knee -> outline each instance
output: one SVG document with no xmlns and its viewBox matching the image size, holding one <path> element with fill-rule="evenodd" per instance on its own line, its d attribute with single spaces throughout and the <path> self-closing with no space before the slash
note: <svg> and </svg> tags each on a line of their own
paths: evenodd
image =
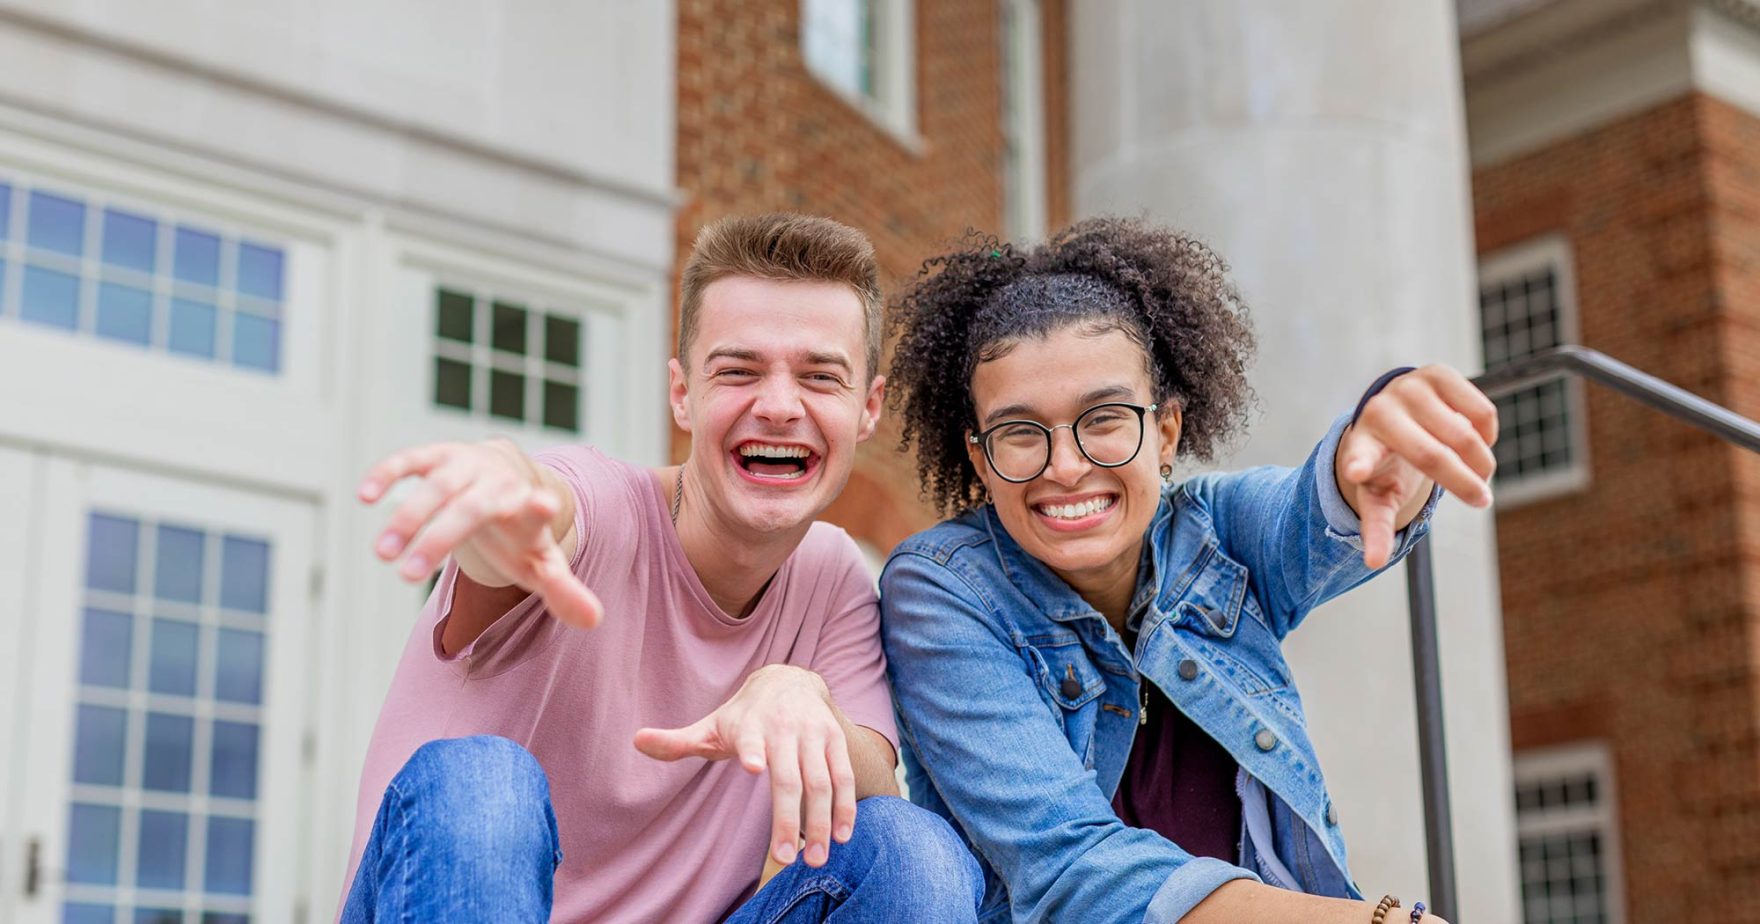
<svg viewBox="0 0 1760 924">
<path fill-rule="evenodd" d="M 437 838 L 465 851 L 485 850 L 503 853 L 525 849 L 554 852 L 556 840 L 554 816 L 551 808 L 547 778 L 537 760 L 519 744 L 500 736 L 478 736 L 430 741 L 417 750 L 391 782 L 385 799 L 396 799 L 407 823 L 420 827 L 425 837 Z"/>
<path fill-rule="evenodd" d="M 974 908 L 982 901 L 984 883 L 981 867 L 963 840 L 945 818 L 902 799 L 884 796 L 867 798 L 858 803 L 856 824 L 848 846 L 870 857 L 869 875 L 894 880 L 904 892 L 919 894 L 946 907 L 963 900 Z"/>
</svg>

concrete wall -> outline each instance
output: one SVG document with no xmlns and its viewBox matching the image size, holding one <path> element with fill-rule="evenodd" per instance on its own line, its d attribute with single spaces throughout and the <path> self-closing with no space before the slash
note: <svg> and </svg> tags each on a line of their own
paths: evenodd
<svg viewBox="0 0 1760 924">
<path fill-rule="evenodd" d="M 1261 334 L 1260 360 L 1252 375 L 1265 412 L 1228 465 L 1298 462 L 1376 374 L 1396 365 L 1442 361 L 1471 372 L 1478 364 L 1464 130 L 1453 4 L 1383 0 L 1340 8 L 1289 2 L 1139 4 L 1093 0 L 1072 6 L 1073 195 L 1077 214 L 1141 212 L 1201 235 L 1229 260 Z M 1320 610 L 1287 645 L 1351 851 L 1353 873 L 1366 891 L 1414 895 L 1425 890 L 1425 864 L 1403 576 L 1393 573 Z M 1501 637 L 1489 518 L 1450 500 L 1442 506 L 1435 534 L 1446 710 L 1462 920 L 1513 920 L 1516 902 Z"/>
</svg>

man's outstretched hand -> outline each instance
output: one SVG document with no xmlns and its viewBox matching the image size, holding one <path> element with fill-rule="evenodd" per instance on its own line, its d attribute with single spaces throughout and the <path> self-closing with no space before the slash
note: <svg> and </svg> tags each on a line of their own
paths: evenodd
<svg viewBox="0 0 1760 924">
<path fill-rule="evenodd" d="M 635 747 L 649 757 L 670 761 L 690 757 L 718 760 L 736 758 L 749 773 L 769 771 L 773 804 L 770 856 L 783 867 L 793 862 L 803 831 L 806 843 L 800 854 L 809 867 L 821 866 L 828 860 L 830 839 L 845 844 L 853 833 L 857 803 L 856 780 L 850 757 L 848 739 L 823 679 L 811 671 L 787 665 L 770 665 L 753 672 L 731 699 L 702 719 L 683 728 L 668 730 L 645 728 L 636 732 Z"/>
<path fill-rule="evenodd" d="M 375 504 L 400 480 L 413 477 L 420 480 L 393 513 L 374 549 L 387 563 L 402 559 L 398 575 L 411 582 L 424 579 L 451 554 L 471 580 L 491 588 L 513 585 L 541 596 L 548 611 L 566 622 L 586 629 L 597 625 L 603 615 L 599 600 L 572 572 L 560 541 L 571 536 L 574 513 L 563 509 L 568 490 L 553 473 L 533 461 L 508 440 L 496 439 L 480 443 L 439 443 L 402 450 L 376 463 L 363 479 L 357 494 L 364 503 Z"/>
<path fill-rule="evenodd" d="M 1492 501 L 1490 482 L 1496 463 L 1492 448 L 1497 438 L 1498 419 L 1495 404 L 1460 373 L 1446 366 L 1430 365 L 1398 377 L 1365 404 L 1357 421 L 1346 430 L 1335 456 L 1335 477 L 1341 492 L 1360 519 L 1365 563 L 1370 569 L 1383 567 L 1391 557 L 1395 533 L 1414 519 L 1430 495 L 1433 481 L 1474 507 L 1487 507 Z"/>
</svg>

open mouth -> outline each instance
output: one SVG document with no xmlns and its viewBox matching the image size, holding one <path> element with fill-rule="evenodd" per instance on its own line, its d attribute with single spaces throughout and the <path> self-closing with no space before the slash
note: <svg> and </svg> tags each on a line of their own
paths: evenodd
<svg viewBox="0 0 1760 924">
<path fill-rule="evenodd" d="M 765 483 L 786 483 L 803 479 L 818 467 L 820 456 L 804 446 L 750 441 L 738 445 L 733 451 L 734 460 L 740 471 L 754 480 Z"/>
<path fill-rule="evenodd" d="M 1105 494 L 1071 502 L 1034 504 L 1032 509 L 1052 526 L 1056 528 L 1082 528 L 1098 522 L 1104 518 L 1117 503 L 1117 495 Z"/>
</svg>

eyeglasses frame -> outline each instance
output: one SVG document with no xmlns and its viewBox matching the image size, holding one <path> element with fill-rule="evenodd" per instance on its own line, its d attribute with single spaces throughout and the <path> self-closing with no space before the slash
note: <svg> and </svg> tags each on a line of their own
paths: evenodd
<svg viewBox="0 0 1760 924">
<path fill-rule="evenodd" d="M 1083 409 L 1071 422 L 1048 427 L 1036 421 L 1028 419 L 1014 419 L 1002 421 L 974 434 L 967 434 L 967 441 L 980 447 L 992 473 L 1008 483 L 1023 484 L 1036 480 L 1050 465 L 1055 449 L 1055 430 L 1069 429 L 1079 454 L 1091 464 L 1104 468 L 1118 468 L 1130 464 L 1140 453 L 1147 430 L 1148 416 L 1160 408 L 1160 403 L 1142 405 L 1126 402 L 1103 402 Z M 1106 407 L 1122 407 L 1135 411 L 1139 418 L 1139 438 L 1136 448 L 1124 461 L 1110 463 L 1099 461 L 1088 453 L 1075 427 L 1080 420 L 1094 411 Z M 1045 433 L 1046 445 L 1045 461 L 1037 471 L 1027 478 L 1013 478 L 1002 473 L 995 465 L 989 444 L 989 437 L 1000 428 L 1022 424 L 1033 426 Z"/>
</svg>

